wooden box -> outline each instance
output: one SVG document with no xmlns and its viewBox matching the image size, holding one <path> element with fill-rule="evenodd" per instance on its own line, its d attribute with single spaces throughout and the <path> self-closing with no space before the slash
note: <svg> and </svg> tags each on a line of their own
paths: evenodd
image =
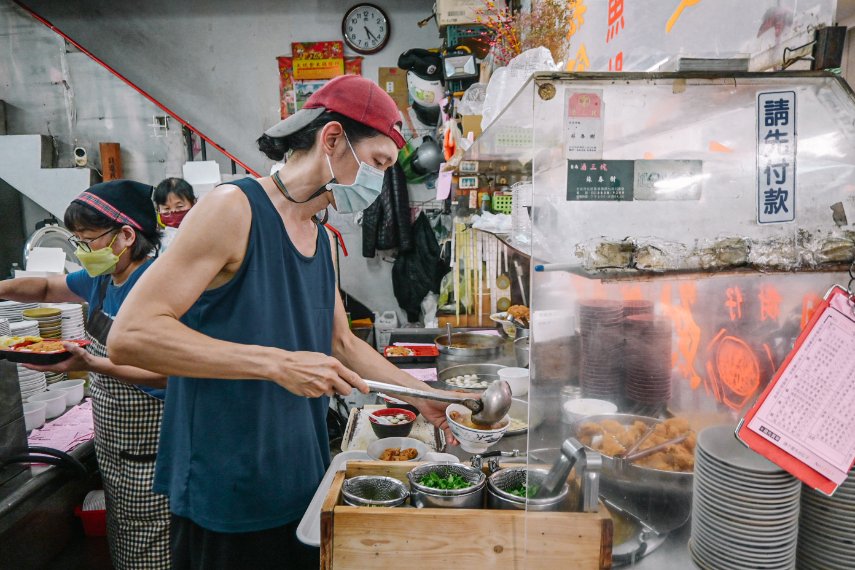
<svg viewBox="0 0 855 570">
<path fill-rule="evenodd" d="M 396 478 L 408 485 L 406 473 L 419 464 L 366 461 L 348 462 L 346 470 L 337 473 L 321 510 L 321 568 L 325 570 L 380 569 L 407 566 L 421 570 L 457 568 L 492 568 L 525 570 L 571 568 L 578 570 L 611 568 L 612 519 L 601 504 L 599 513 L 557 512 L 527 513 L 523 511 L 479 509 L 393 508 L 354 507 L 343 504 L 341 490 L 344 479 L 360 475 L 383 475 Z"/>
</svg>

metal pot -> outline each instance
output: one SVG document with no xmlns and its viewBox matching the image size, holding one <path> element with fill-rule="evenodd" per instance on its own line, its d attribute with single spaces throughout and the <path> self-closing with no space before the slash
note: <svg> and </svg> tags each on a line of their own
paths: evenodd
<svg viewBox="0 0 855 570">
<path fill-rule="evenodd" d="M 560 491 L 556 496 L 547 498 L 523 498 L 512 494 L 506 491 L 527 482 L 530 486 L 535 485 L 541 485 L 549 472 L 541 469 L 529 469 L 525 467 L 503 468 L 489 476 L 487 487 L 487 505 L 489 509 L 541 511 L 549 511 L 568 510 L 567 499 L 569 495 L 569 486 L 565 483 Z"/>
<path fill-rule="evenodd" d="M 483 508 L 484 490 L 486 486 L 486 475 L 481 471 L 461 464 L 451 463 L 427 463 L 415 468 L 407 474 L 410 485 L 410 501 L 413 506 L 419 508 Z M 471 483 L 470 487 L 452 490 L 442 490 L 424 486 L 418 483 L 421 478 L 433 472 L 437 473 L 441 476 L 447 476 L 451 474 L 459 475 Z"/>
<path fill-rule="evenodd" d="M 689 519 L 691 515 L 693 480 L 693 473 L 660 470 L 633 464 L 621 466 L 618 460 L 603 454 L 603 466 L 600 489 L 601 496 L 645 523 L 658 533 L 668 532 L 684 525 Z M 660 423 L 660 419 L 630 414 L 606 414 L 586 417 L 585 422 L 601 422 L 607 419 L 615 420 L 624 425 L 630 425 L 637 420 L 649 425 Z"/>
<path fill-rule="evenodd" d="M 486 357 L 495 356 L 499 354 L 505 341 L 501 337 L 492 335 L 459 332 L 451 334 L 451 339 L 446 335 L 437 336 L 434 340 L 435 344 L 440 352 L 451 356 L 480 357 Z"/>
<path fill-rule="evenodd" d="M 402 505 L 407 499 L 409 495 L 405 485 L 400 481 L 391 477 L 379 476 L 357 476 L 344 481 L 342 492 L 345 503 L 352 506 L 387 507 L 396 507 Z"/>
</svg>

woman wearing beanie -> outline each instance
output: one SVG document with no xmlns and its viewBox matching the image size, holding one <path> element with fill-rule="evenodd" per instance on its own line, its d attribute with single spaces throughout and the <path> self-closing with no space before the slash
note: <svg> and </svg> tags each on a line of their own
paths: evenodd
<svg viewBox="0 0 855 570">
<path fill-rule="evenodd" d="M 108 537 L 113 565 L 118 569 L 169 569 L 168 539 L 169 533 L 169 514 L 166 497 L 152 493 L 151 488 L 165 393 L 165 377 L 136 367 L 115 365 L 107 356 L 106 339 L 113 319 L 130 291 L 152 262 L 150 255 L 159 245 L 156 213 L 151 198 L 153 187 L 129 180 L 116 180 L 92 186 L 71 202 L 64 215 L 64 224 L 75 236 L 71 239 L 84 270 L 67 275 L 39 278 L 27 277 L 0 282 L 0 298 L 29 302 L 88 302 L 89 310 L 86 334 L 91 343 L 86 350 L 68 342 L 66 349 L 73 353 L 73 357 L 54 366 L 29 366 L 42 371 L 89 371 L 94 418 L 96 455 L 103 480 L 107 504 Z"/>
<path fill-rule="evenodd" d="M 378 352 L 352 334 L 336 284 L 330 239 L 323 225 L 328 205 L 340 212 L 359 212 L 372 203 L 381 191 L 385 170 L 395 162 L 398 150 L 404 143 L 397 106 L 379 86 L 359 76 L 338 77 L 313 94 L 300 111 L 266 131 L 258 146 L 274 161 L 286 159 L 283 168 L 269 177 L 241 179 L 213 190 L 190 211 L 170 249 L 153 264 L 122 308 L 107 344 L 118 362 L 147 367 L 170 376 L 154 489 L 169 496 L 172 517 L 171 546 L 174 569 L 318 568 L 319 552 L 299 544 L 294 532 L 330 462 L 326 417 L 330 395 L 368 390 L 361 376 L 424 389 L 424 384 L 389 363 Z M 445 430 L 450 444 L 455 441 L 446 425 L 443 404 L 414 399 L 423 416 Z"/>
</svg>

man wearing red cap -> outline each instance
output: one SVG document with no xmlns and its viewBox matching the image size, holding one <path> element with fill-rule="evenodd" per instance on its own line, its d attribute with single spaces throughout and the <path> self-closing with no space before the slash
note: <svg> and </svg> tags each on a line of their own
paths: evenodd
<svg viewBox="0 0 855 570">
<path fill-rule="evenodd" d="M 403 143 L 397 106 L 380 87 L 361 77 L 347 76 L 334 79 L 311 97 L 301 111 L 272 127 L 259 140 L 259 147 L 271 160 L 286 160 L 284 167 L 270 177 L 245 179 L 219 187 L 190 211 L 176 240 L 133 290 L 115 323 L 108 345 L 116 362 L 140 365 L 170 376 L 154 489 L 169 496 L 172 518 L 172 560 L 174 569 L 318 567 L 318 551 L 299 544 L 294 531 L 330 462 L 326 422 L 329 395 L 368 390 L 361 375 L 397 384 L 425 388 L 423 384 L 396 368 L 350 332 L 336 284 L 330 240 L 322 225 L 328 205 L 340 212 L 357 212 L 370 205 L 381 191 L 384 170 L 393 164 Z M 414 399 L 424 416 L 446 431 L 447 441 L 455 442 L 444 420 L 444 405 Z"/>
</svg>

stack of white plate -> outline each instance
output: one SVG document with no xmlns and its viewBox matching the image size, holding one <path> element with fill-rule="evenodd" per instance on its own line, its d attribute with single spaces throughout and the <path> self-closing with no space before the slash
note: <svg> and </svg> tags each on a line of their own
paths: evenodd
<svg viewBox="0 0 855 570">
<path fill-rule="evenodd" d="M 847 570 L 855 568 L 855 470 L 851 470 L 848 478 L 837 490 L 832 497 L 827 497 L 807 487 L 803 487 L 801 497 L 801 514 L 798 541 L 798 560 L 800 568 L 825 568 L 831 570 Z"/>
<path fill-rule="evenodd" d="M 725 425 L 711 427 L 699 432 L 696 453 L 691 537 L 689 547 L 693 560 L 703 570 L 793 569 L 796 561 L 796 540 L 798 535 L 801 487 L 799 481 L 769 461 L 745 447 L 734 437 L 734 426 Z"/>
<path fill-rule="evenodd" d="M 42 307 L 49 308 L 56 308 L 61 310 L 62 325 L 61 334 L 62 339 L 84 339 L 84 326 L 83 309 L 82 305 L 74 303 L 62 303 L 60 304 L 42 304 Z"/>
<path fill-rule="evenodd" d="M 10 323 L 22 321 L 23 320 L 22 311 L 29 309 L 39 307 L 38 303 L 21 303 L 14 301 L 0 301 L 0 318 L 8 319 Z"/>
<path fill-rule="evenodd" d="M 9 320 L 5 318 L 0 318 L 0 336 L 10 335 L 11 331 L 9 324 Z"/>
<path fill-rule="evenodd" d="M 10 322 L 9 326 L 11 335 L 16 336 L 39 336 L 40 332 L 38 322 L 26 320 L 28 321 L 22 321 Z"/>
<path fill-rule="evenodd" d="M 22 401 L 26 401 L 29 397 L 46 390 L 47 386 L 45 374 L 41 372 L 32 371 L 18 364 L 18 377 L 21 393 Z"/>
<path fill-rule="evenodd" d="M 67 379 L 66 373 L 50 372 L 46 372 L 45 375 L 47 385 L 49 386 L 58 382 L 63 381 Z"/>
</svg>

